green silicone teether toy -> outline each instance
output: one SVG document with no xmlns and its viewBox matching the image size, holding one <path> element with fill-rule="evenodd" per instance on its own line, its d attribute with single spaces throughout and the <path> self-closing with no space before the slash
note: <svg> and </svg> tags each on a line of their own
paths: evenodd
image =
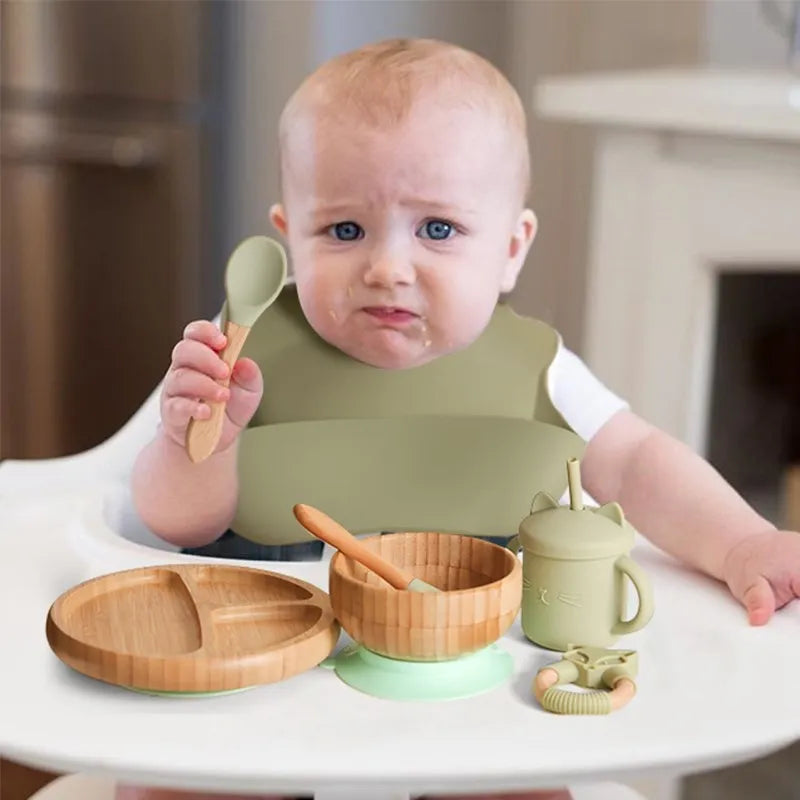
<svg viewBox="0 0 800 800">
<path fill-rule="evenodd" d="M 633 680 L 638 670 L 638 656 L 635 651 L 580 647 L 571 649 L 564 653 L 562 660 L 543 668 L 538 672 L 533 684 L 533 692 L 542 707 L 553 713 L 591 715 L 607 714 L 627 704 L 637 691 Z M 557 688 L 564 684 L 573 684 L 585 688 L 599 690 L 587 693 L 576 693 Z"/>
</svg>

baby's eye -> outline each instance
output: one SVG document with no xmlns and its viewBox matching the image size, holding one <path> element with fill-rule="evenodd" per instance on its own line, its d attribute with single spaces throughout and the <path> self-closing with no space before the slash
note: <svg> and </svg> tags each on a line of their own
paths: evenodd
<svg viewBox="0 0 800 800">
<path fill-rule="evenodd" d="M 334 224 L 328 228 L 328 233 L 338 240 L 343 241 L 352 241 L 363 238 L 364 232 L 360 225 L 351 221 L 347 221 Z"/>
<path fill-rule="evenodd" d="M 417 234 L 423 238 L 427 238 L 440 241 L 448 239 L 456 232 L 453 224 L 444 220 L 434 219 L 426 222 L 418 229 Z"/>
</svg>

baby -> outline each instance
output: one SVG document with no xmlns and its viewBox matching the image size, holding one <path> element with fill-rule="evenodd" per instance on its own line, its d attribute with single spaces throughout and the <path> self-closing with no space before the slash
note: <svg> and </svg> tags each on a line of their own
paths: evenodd
<svg viewBox="0 0 800 800">
<path fill-rule="evenodd" d="M 529 176 L 526 122 L 520 99 L 505 78 L 481 57 L 449 44 L 427 40 L 395 40 L 369 46 L 333 59 L 308 77 L 288 102 L 280 122 L 282 202 L 270 208 L 271 223 L 287 242 L 296 283 L 296 296 L 307 324 L 320 339 L 355 361 L 384 371 L 411 370 L 469 349 L 491 325 L 501 295 L 512 290 L 536 232 L 536 216 L 525 206 Z M 745 608 L 752 624 L 765 624 L 777 607 L 800 595 L 800 535 L 778 530 L 758 514 L 701 458 L 639 417 L 597 381 L 575 355 L 560 347 L 546 375 L 550 399 L 567 424 L 588 443 L 581 464 L 584 487 L 597 502 L 619 501 L 632 524 L 659 547 L 726 584 Z M 136 460 L 132 479 L 135 503 L 142 518 L 156 534 L 188 551 L 245 558 L 249 546 L 255 558 L 319 558 L 318 542 L 276 547 L 250 545 L 230 529 L 238 505 L 237 440 L 281 376 L 266 374 L 266 389 L 259 364 L 244 356 L 233 366 L 229 389 L 218 384 L 229 372 L 219 356 L 226 339 L 212 321 L 194 321 L 174 349 L 161 398 L 161 427 Z M 209 401 L 227 401 L 227 415 L 217 452 L 200 464 L 191 463 L 183 446 L 189 420 L 209 418 Z M 145 796 L 150 790 L 124 788 L 121 797 Z M 569 798 L 568 791 L 523 796 Z"/>
</svg>

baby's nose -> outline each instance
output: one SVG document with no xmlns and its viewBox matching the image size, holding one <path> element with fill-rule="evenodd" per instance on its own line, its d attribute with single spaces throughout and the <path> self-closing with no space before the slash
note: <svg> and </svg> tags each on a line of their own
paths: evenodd
<svg viewBox="0 0 800 800">
<path fill-rule="evenodd" d="M 372 253 L 364 278 L 365 282 L 369 285 L 391 286 L 399 283 L 408 284 L 413 283 L 415 278 L 415 269 L 408 255 L 399 249 L 383 248 Z"/>
</svg>

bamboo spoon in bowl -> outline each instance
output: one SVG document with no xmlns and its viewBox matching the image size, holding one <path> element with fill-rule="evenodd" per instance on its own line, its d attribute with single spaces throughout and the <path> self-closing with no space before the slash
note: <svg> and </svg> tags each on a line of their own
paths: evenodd
<svg viewBox="0 0 800 800">
<path fill-rule="evenodd" d="M 285 283 L 287 271 L 285 251 L 279 243 L 265 236 L 253 236 L 240 243 L 231 255 L 226 268 L 225 281 L 228 317 L 224 332 L 227 338 L 226 344 L 220 355 L 224 362 L 232 369 L 252 327 L 260 316 L 277 298 Z M 193 463 L 202 462 L 214 452 L 221 436 L 226 410 L 226 402 L 210 402 L 211 416 L 207 420 L 192 419 L 187 429 L 185 443 L 187 454 Z M 219 383 L 224 386 L 229 386 L 229 377 Z"/>
<path fill-rule="evenodd" d="M 424 592 L 437 592 L 442 591 L 422 580 L 411 575 L 395 565 L 385 560 L 377 553 L 369 549 L 342 526 L 323 512 L 311 506 L 298 504 L 293 507 L 294 515 L 303 527 L 315 536 L 334 547 L 347 556 L 353 559 L 385 580 L 396 589 Z"/>
</svg>

